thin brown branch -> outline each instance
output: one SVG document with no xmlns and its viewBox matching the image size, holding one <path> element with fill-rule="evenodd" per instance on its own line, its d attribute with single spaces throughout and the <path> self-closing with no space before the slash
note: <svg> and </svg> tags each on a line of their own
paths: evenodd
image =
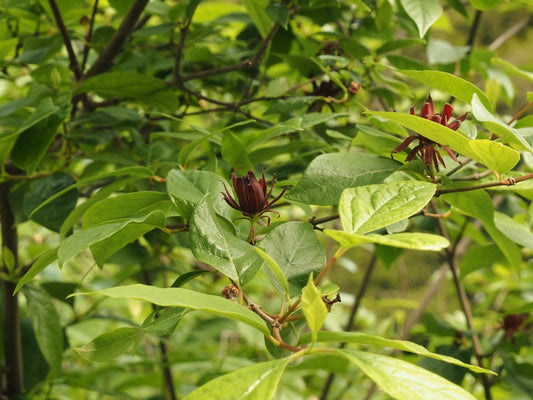
<svg viewBox="0 0 533 400">
<path fill-rule="evenodd" d="M 359 307 L 369 285 L 370 280 L 373 272 L 375 268 L 377 257 L 373 254 L 365 272 L 354 302 L 351 309 L 350 315 L 346 324 L 344 331 L 348 332 L 352 330 L 354 325 L 355 317 L 359 308 Z M 335 378 L 335 373 L 331 372 L 328 376 L 322 390 L 320 400 L 325 400 L 327 399 L 332 385 Z M 346 347 L 346 343 L 342 342 L 339 347 L 342 349 Z"/>
<path fill-rule="evenodd" d="M 119 27 L 108 44 L 95 62 L 87 72 L 84 78 L 88 78 L 107 71 L 112 66 L 114 59 L 118 56 L 123 45 L 133 30 L 140 16 L 144 10 L 149 0 L 135 0 L 131 6 Z"/>
<path fill-rule="evenodd" d="M 274 36 L 280 26 L 279 23 L 275 23 L 267 35 L 263 40 L 256 54 L 252 57 L 233 65 L 211 69 L 189 74 L 181 77 L 181 81 L 184 82 L 190 80 L 204 78 L 209 76 L 216 75 L 239 70 L 243 70 L 255 67 L 260 63 L 262 58 Z"/>
<path fill-rule="evenodd" d="M 82 74 L 71 42 L 70 37 L 65 25 L 59 9 L 55 0 L 48 0 L 50 6 L 56 22 L 58 28 L 60 32 L 67 50 L 68 55 L 70 63 L 69 67 L 74 74 L 76 82 L 82 80 Z"/>
<path fill-rule="evenodd" d="M 439 196 L 443 194 L 469 191 L 499 186 L 512 186 L 519 183 L 533 178 L 533 172 L 528 174 L 514 178 L 514 177 L 506 179 L 502 179 L 501 181 L 488 183 L 484 184 L 465 187 L 454 188 L 446 189 L 438 189 L 435 196 Z"/>
<path fill-rule="evenodd" d="M 86 43 L 83 49 L 83 57 L 82 61 L 81 70 L 82 74 L 85 69 L 90 49 L 90 44 L 92 37 L 96 15 L 98 9 L 98 5 L 99 1 L 95 0 L 88 29 L 85 38 Z"/>
</svg>

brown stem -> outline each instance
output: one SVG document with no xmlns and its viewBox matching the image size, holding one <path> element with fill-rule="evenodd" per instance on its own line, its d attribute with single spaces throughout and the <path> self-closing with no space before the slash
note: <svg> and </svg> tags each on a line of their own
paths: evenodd
<svg viewBox="0 0 533 400">
<path fill-rule="evenodd" d="M 63 41 L 66 47 L 70 62 L 69 68 L 73 71 L 76 81 L 81 80 L 82 76 L 80 68 L 67 30 L 63 20 L 59 9 L 55 0 L 48 0 L 57 25 L 63 39 Z"/>
<path fill-rule="evenodd" d="M 131 6 L 119 27 L 104 50 L 85 75 L 85 79 L 99 74 L 108 70 L 112 65 L 114 60 L 118 55 L 124 43 L 133 30 L 141 14 L 150 0 L 135 0 Z"/>
<path fill-rule="evenodd" d="M 259 64 L 270 43 L 278 29 L 280 25 L 277 23 L 272 26 L 272 27 L 268 34 L 262 42 L 260 47 L 257 52 L 254 56 L 239 63 L 233 65 L 217 68 L 201 71 L 196 73 L 192 73 L 181 77 L 182 82 L 195 79 L 204 78 L 209 76 L 216 75 L 239 70 L 243 70 L 254 67 Z"/>
<path fill-rule="evenodd" d="M 528 174 L 514 178 L 505 179 L 498 182 L 493 182 L 484 184 L 465 187 L 445 189 L 441 189 L 437 190 L 435 196 L 439 196 L 443 194 L 450 193 L 470 191 L 475 190 L 498 186 L 511 186 L 526 180 L 533 179 L 533 172 Z"/>
<path fill-rule="evenodd" d="M 95 19 L 98 8 L 98 0 L 95 0 L 91 16 L 90 24 L 85 39 L 86 43 L 83 50 L 83 57 L 82 61 L 81 70 L 82 74 L 85 69 L 90 48 L 90 42 L 92 38 L 92 34 L 93 32 Z"/>
<path fill-rule="evenodd" d="M 468 298 L 465 290 L 460 281 L 456 260 L 455 245 L 453 248 L 445 251 L 446 259 L 449 268 L 452 273 L 453 281 L 462 310 L 465 317 L 468 329 L 471 335 L 474 352 L 477 363 L 480 367 L 484 367 L 483 362 L 483 353 L 479 337 L 473 325 L 473 316 Z M 492 400 L 492 397 L 490 389 L 490 383 L 487 376 L 484 374 L 480 374 L 481 382 L 483 386 L 486 400 Z M 438 220 L 439 228 L 444 237 L 449 236 L 442 220 Z"/>
<path fill-rule="evenodd" d="M 159 338 L 159 347 L 161 359 L 161 364 L 160 366 L 162 370 L 164 387 L 165 387 L 165 398 L 169 400 L 177 400 L 176 389 L 175 391 L 174 382 L 172 376 L 172 371 L 169 363 L 168 354 L 168 349 L 166 344 L 163 338 Z M 144 280 L 147 285 L 152 285 L 152 275 L 151 271 L 143 266 L 142 271 Z M 158 306 L 152 305 L 153 309 L 157 309 Z"/>
<path fill-rule="evenodd" d="M 2 325 L 5 365 L 5 376 L 7 380 L 7 385 L 3 393 L 9 398 L 14 398 L 23 393 L 23 375 L 22 350 L 20 324 L 18 301 L 18 296 L 13 294 L 15 286 L 12 282 L 2 279 L 1 283 L 2 295 Z M 0 184 L 0 206 L 1 230 L 3 255 L 8 249 L 13 256 L 14 264 L 14 270 L 18 271 L 18 242 L 17 231 L 14 216 L 8 200 L 9 186 L 8 182 Z M 9 272 L 7 266 L 2 263 L 2 272 L 7 275 Z"/>
<path fill-rule="evenodd" d="M 351 309 L 350 315 L 347 323 L 344 329 L 344 331 L 348 332 L 352 330 L 354 325 L 355 317 L 357 313 L 359 307 L 369 285 L 369 282 L 373 272 L 377 259 L 374 253 L 371 259 L 366 270 L 362 281 Z M 321 400 L 326 400 L 328 396 L 335 377 L 335 373 L 331 372 L 328 376 L 324 385 L 320 399 Z M 341 349 L 345 347 L 346 343 L 342 342 L 339 346 Z"/>
</svg>

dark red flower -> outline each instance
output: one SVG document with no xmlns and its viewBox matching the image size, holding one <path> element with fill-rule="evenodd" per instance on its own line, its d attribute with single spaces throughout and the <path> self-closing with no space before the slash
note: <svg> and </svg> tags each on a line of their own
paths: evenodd
<svg viewBox="0 0 533 400">
<path fill-rule="evenodd" d="M 418 154 L 429 169 L 433 165 L 438 172 L 439 169 L 439 162 L 445 167 L 445 163 L 437 148 L 445 150 L 452 159 L 459 162 L 455 155 L 447 146 L 439 144 L 421 135 L 417 134 L 408 137 L 398 146 L 391 153 L 401 152 L 406 149 L 413 141 L 418 140 L 418 144 L 411 150 L 405 161 L 411 161 Z M 462 122 L 465 120 L 468 112 L 450 122 L 453 117 L 453 109 L 450 104 L 445 104 L 442 114 L 435 113 L 434 104 L 430 94 L 428 97 L 424 103 L 419 115 L 421 117 L 436 122 L 453 130 L 457 130 Z M 410 109 L 410 115 L 416 115 L 414 107 Z"/>
<path fill-rule="evenodd" d="M 275 179 L 275 175 L 273 176 L 270 188 L 267 194 L 267 185 L 263 169 L 262 178 L 258 181 L 253 171 L 249 170 L 248 174 L 242 177 L 238 177 L 234 172 L 232 176 L 233 187 L 236 194 L 236 198 L 233 197 L 224 183 L 225 190 L 222 194 L 225 201 L 233 208 L 241 212 L 245 217 L 254 218 L 266 218 L 270 226 L 270 217 L 262 215 L 267 212 L 279 213 L 269 208 L 281 198 L 287 189 L 286 187 L 273 201 L 269 201 L 274 185 Z"/>
</svg>

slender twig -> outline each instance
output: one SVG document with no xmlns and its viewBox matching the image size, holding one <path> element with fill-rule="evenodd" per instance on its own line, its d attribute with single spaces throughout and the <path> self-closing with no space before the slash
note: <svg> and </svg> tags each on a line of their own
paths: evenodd
<svg viewBox="0 0 533 400">
<path fill-rule="evenodd" d="M 167 396 L 164 398 L 171 400 L 177 400 L 177 397 L 168 356 L 168 349 L 166 344 L 164 338 L 160 338 L 158 344 L 161 358 L 160 363 L 160 367 L 162 371 L 163 377 L 163 381 Z M 143 279 L 147 285 L 152 285 L 153 282 L 152 277 L 152 271 L 148 269 L 144 264 L 142 268 Z M 157 305 L 152 305 L 153 310 L 157 309 Z"/>
<path fill-rule="evenodd" d="M 314 216 L 310 218 L 308 222 L 313 225 L 314 228 L 323 223 L 333 221 L 339 218 L 339 214 L 335 214 L 333 215 L 321 218 L 317 218 Z"/>
<path fill-rule="evenodd" d="M 435 196 L 439 196 L 443 194 L 450 193 L 470 191 L 492 187 L 501 186 L 511 186 L 519 183 L 533 178 L 533 172 L 519 177 L 504 179 L 498 182 L 493 182 L 484 184 L 465 187 L 454 188 L 444 189 L 438 189 Z"/>
<path fill-rule="evenodd" d="M 484 367 L 483 362 L 483 352 L 481 346 L 479 337 L 473 325 L 473 316 L 468 298 L 465 290 L 460 281 L 456 260 L 456 255 L 452 249 L 448 249 L 444 252 L 447 263 L 452 274 L 453 281 L 457 294 L 460 305 L 466 320 L 467 327 L 471 336 L 475 356 L 477 363 L 480 367 Z M 485 374 L 480 374 L 481 381 L 484 388 L 486 400 L 491 400 L 492 396 L 490 390 L 490 384 L 488 378 Z M 438 220 L 438 224 L 442 235 L 446 237 L 448 236 L 446 228 L 441 220 Z"/>
<path fill-rule="evenodd" d="M 475 43 L 476 36 L 479 30 L 480 23 L 482 14 L 482 11 L 478 10 L 476 10 L 473 22 L 472 23 L 469 34 L 466 44 L 469 48 L 467 54 L 470 54 L 473 49 L 474 41 Z"/>
<path fill-rule="evenodd" d="M 1 307 L 2 311 L 2 324 L 4 355 L 4 371 L 7 384 L 5 394 L 8 398 L 13 399 L 22 394 L 24 389 L 23 384 L 23 369 L 21 336 L 18 300 L 18 296 L 13 294 L 16 285 L 7 280 L 1 279 L 2 301 Z M 18 270 L 18 241 L 17 232 L 14 215 L 8 200 L 9 186 L 7 182 L 0 184 L 0 209 L 1 221 L 2 253 L 5 255 L 8 250 L 12 254 L 14 263 L 13 268 L 14 272 Z M 6 265 L 2 262 L 2 272 L 7 275 L 9 272 Z"/>
<path fill-rule="evenodd" d="M 361 301 L 364 296 L 369 285 L 370 279 L 375 268 L 377 257 L 373 254 L 365 272 L 354 302 L 352 306 L 348 320 L 344 329 L 344 331 L 348 332 L 352 330 L 354 325 L 356 315 L 360 305 Z M 320 399 L 321 400 L 326 400 L 328 396 L 335 377 L 335 373 L 331 372 L 328 376 L 324 385 Z M 347 343 L 343 342 L 338 346 L 341 348 L 345 348 L 346 344 Z"/>
<path fill-rule="evenodd" d="M 95 0 L 92 12 L 89 26 L 85 39 L 86 43 L 83 49 L 83 57 L 82 61 L 81 70 L 82 74 L 85 69 L 86 65 L 91 44 L 90 44 L 92 37 L 96 15 L 98 8 L 98 4 L 99 0 Z"/>
<path fill-rule="evenodd" d="M 70 62 L 69 68 L 71 69 L 74 74 L 76 81 L 81 80 L 82 76 L 80 68 L 67 30 L 62 17 L 59 9 L 55 0 L 48 0 L 58 28 L 60 32 L 67 50 Z"/>
<path fill-rule="evenodd" d="M 506 31 L 491 43 L 488 47 L 489 50 L 493 51 L 497 49 L 518 32 L 529 24 L 531 17 L 528 17 L 518 23 L 514 24 Z"/>
<path fill-rule="evenodd" d="M 533 106 L 533 101 L 531 102 L 530 102 L 519 111 L 512 119 L 508 121 L 507 125 L 510 125 L 516 120 L 532 106 Z"/>
<path fill-rule="evenodd" d="M 123 45 L 133 30 L 141 14 L 144 10 L 149 0 L 135 0 L 131 6 L 119 27 L 107 45 L 98 58 L 85 75 L 85 79 L 99 74 L 108 70 L 112 65 L 114 60 L 118 55 Z"/>
<path fill-rule="evenodd" d="M 254 67 L 259 64 L 270 43 L 280 26 L 279 23 L 275 23 L 267 35 L 263 40 L 256 54 L 250 58 L 233 65 L 211 69 L 189 74 L 181 77 L 182 81 L 204 78 L 209 76 L 221 74 L 234 71 L 248 69 Z"/>
</svg>

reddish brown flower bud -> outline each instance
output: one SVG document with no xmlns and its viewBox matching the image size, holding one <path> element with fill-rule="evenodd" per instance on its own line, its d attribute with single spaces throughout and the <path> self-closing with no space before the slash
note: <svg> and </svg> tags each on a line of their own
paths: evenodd
<svg viewBox="0 0 533 400">
<path fill-rule="evenodd" d="M 247 175 L 239 177 L 234 173 L 232 173 L 232 179 L 233 187 L 237 198 L 232 197 L 228 189 L 224 184 L 225 192 L 222 192 L 223 198 L 229 206 L 241 212 L 246 217 L 253 217 L 257 216 L 262 219 L 264 213 L 269 212 L 277 213 L 269 208 L 280 199 L 288 188 L 285 188 L 282 193 L 271 201 L 269 201 L 274 185 L 275 175 L 272 180 L 270 188 L 267 194 L 267 185 L 263 170 L 262 176 L 258 181 L 253 171 L 250 169 Z M 270 225 L 270 218 L 266 216 L 268 223 Z"/>
<path fill-rule="evenodd" d="M 411 161 L 418 154 L 428 168 L 434 166 L 437 171 L 439 170 L 439 163 L 445 167 L 444 161 L 437 148 L 443 149 L 453 160 L 459 162 L 455 155 L 448 146 L 441 145 L 421 135 L 411 135 L 391 152 L 394 153 L 405 150 L 413 140 L 418 140 L 418 144 L 411 150 L 405 161 Z M 453 121 L 449 122 L 453 115 L 453 109 L 450 104 L 445 104 L 442 114 L 435 113 L 434 102 L 429 94 L 420 112 L 419 116 L 447 127 L 453 130 L 457 130 L 462 122 L 466 119 L 467 112 Z M 415 115 L 415 109 L 413 106 L 410 110 L 410 115 Z"/>
</svg>

